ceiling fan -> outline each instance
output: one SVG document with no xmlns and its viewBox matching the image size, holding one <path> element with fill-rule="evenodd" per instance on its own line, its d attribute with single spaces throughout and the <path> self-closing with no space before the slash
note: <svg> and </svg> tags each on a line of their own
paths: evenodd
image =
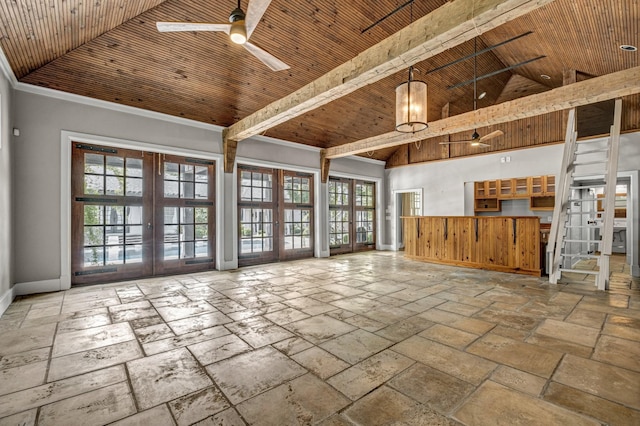
<svg viewBox="0 0 640 426">
<path fill-rule="evenodd" d="M 232 42 L 241 45 L 252 54 L 266 65 L 273 71 L 278 71 L 290 68 L 289 66 L 274 56 L 252 43 L 248 41 L 255 28 L 258 24 L 269 5 L 272 0 L 251 0 L 248 5 L 246 15 L 241 8 L 240 0 L 238 0 L 237 8 L 232 11 L 229 17 L 229 23 L 202 23 L 180 22 L 157 22 L 156 24 L 158 31 L 163 32 L 209 31 L 220 32 L 224 32 L 228 34 Z"/>
<path fill-rule="evenodd" d="M 486 135 L 481 136 L 477 131 L 475 128 L 470 140 L 440 142 L 440 144 L 445 145 L 452 144 L 467 143 L 475 147 L 488 147 L 491 145 L 484 143 L 484 142 L 504 134 L 503 130 L 496 130 Z M 477 100 L 484 98 L 486 92 L 481 93 L 478 97 L 477 92 L 477 37 L 474 41 L 474 56 L 473 79 L 473 110 L 477 110 Z"/>
</svg>

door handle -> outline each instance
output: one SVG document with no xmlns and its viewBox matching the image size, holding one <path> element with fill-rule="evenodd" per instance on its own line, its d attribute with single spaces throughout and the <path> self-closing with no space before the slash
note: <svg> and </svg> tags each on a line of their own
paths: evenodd
<svg viewBox="0 0 640 426">
<path fill-rule="evenodd" d="M 147 224 L 147 230 L 152 230 L 153 228 L 153 226 L 151 222 L 150 222 L 148 223 Z"/>
</svg>

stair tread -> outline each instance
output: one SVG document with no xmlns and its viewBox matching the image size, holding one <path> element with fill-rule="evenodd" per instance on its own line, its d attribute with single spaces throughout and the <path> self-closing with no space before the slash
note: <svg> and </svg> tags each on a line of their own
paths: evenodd
<svg viewBox="0 0 640 426">
<path fill-rule="evenodd" d="M 589 274 L 594 275 L 598 275 L 600 271 L 596 270 L 584 270 L 580 269 L 564 268 L 560 268 L 561 273 L 562 272 L 577 273 Z"/>
<path fill-rule="evenodd" d="M 568 254 L 564 253 L 560 255 L 563 257 L 576 257 L 585 258 L 596 259 L 600 258 L 600 255 L 582 254 Z"/>
<path fill-rule="evenodd" d="M 575 154 L 578 155 L 583 155 L 602 152 L 607 152 L 610 150 L 607 148 L 604 148 L 600 149 L 596 149 L 581 151 L 576 151 Z"/>
<path fill-rule="evenodd" d="M 574 242 L 587 243 L 591 243 L 598 244 L 602 243 L 602 240 L 591 240 L 573 239 L 564 239 L 564 242 Z"/>
</svg>

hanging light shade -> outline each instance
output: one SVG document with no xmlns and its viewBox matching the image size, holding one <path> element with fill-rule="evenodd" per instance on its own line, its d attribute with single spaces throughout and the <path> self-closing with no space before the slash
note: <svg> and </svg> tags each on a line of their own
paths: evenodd
<svg viewBox="0 0 640 426">
<path fill-rule="evenodd" d="M 402 83 L 396 87 L 396 130 L 400 132 L 413 133 L 426 129 L 428 127 L 427 120 L 427 84 L 423 81 L 413 79 L 414 68 L 410 66 L 409 71 L 409 77 L 407 81 Z"/>
</svg>

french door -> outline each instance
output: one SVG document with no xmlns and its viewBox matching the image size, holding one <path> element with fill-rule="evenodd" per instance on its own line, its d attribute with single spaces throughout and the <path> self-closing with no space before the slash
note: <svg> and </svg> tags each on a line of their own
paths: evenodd
<svg viewBox="0 0 640 426">
<path fill-rule="evenodd" d="M 294 259 L 313 256 L 313 175 L 276 169 L 238 165 L 238 262 L 240 266 Z"/>
<path fill-rule="evenodd" d="M 73 142 L 72 151 L 72 171 L 71 242 L 72 284 L 87 284 L 173 273 L 185 273 L 212 268 L 214 264 L 214 163 L 204 160 Z"/>
<path fill-rule="evenodd" d="M 331 177 L 328 184 L 329 190 L 329 235 L 330 255 L 375 249 L 375 183 L 352 179 Z"/>
</svg>

